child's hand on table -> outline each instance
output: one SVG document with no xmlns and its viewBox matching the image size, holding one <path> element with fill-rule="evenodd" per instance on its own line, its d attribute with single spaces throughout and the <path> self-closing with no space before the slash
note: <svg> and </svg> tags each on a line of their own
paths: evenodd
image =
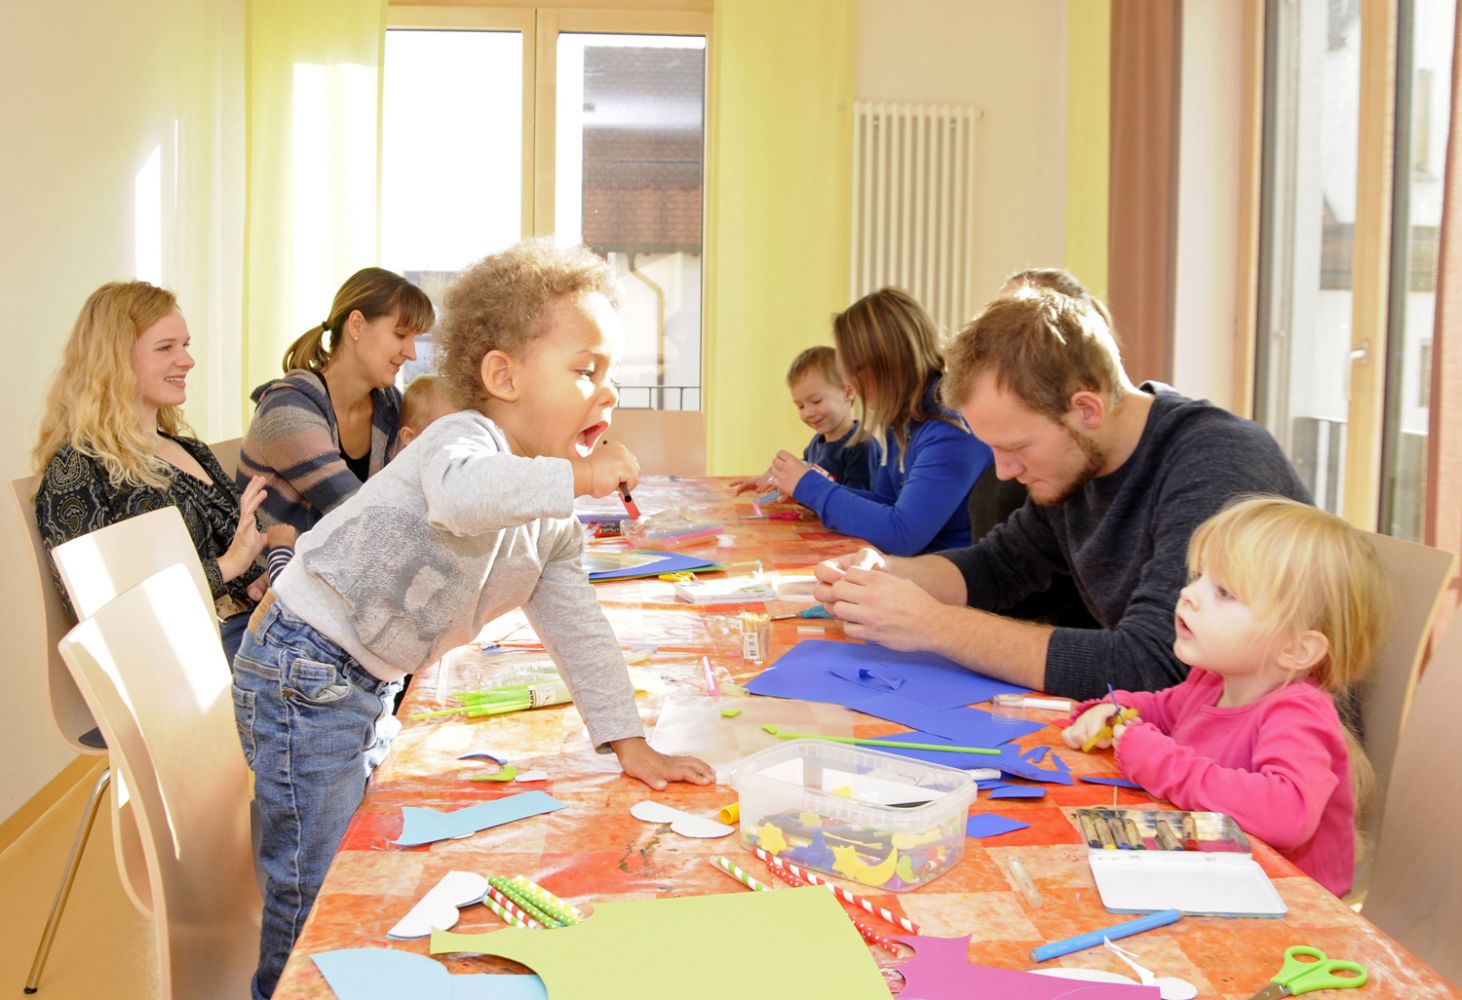
<svg viewBox="0 0 1462 1000">
<path fill-rule="evenodd" d="M 748 492 L 756 491 L 759 495 L 768 491 L 772 486 L 771 482 L 770 471 L 759 476 L 738 478 L 732 481 L 730 488 L 735 496 Z"/>
<path fill-rule="evenodd" d="M 669 782 L 677 781 L 706 785 L 715 782 L 715 772 L 710 766 L 696 757 L 685 755 L 665 755 L 651 748 L 643 737 L 635 737 L 611 742 L 610 746 L 615 752 L 626 775 L 637 779 L 658 791 L 666 788 Z"/>
<path fill-rule="evenodd" d="M 1107 724 L 1109 718 L 1119 710 L 1109 702 L 1101 702 L 1086 710 L 1069 726 L 1064 729 L 1062 735 L 1064 742 L 1073 749 L 1082 749 L 1086 743 Z M 1104 748 L 1113 745 L 1113 740 L 1104 738 L 1097 741 L 1094 746 Z"/>
</svg>

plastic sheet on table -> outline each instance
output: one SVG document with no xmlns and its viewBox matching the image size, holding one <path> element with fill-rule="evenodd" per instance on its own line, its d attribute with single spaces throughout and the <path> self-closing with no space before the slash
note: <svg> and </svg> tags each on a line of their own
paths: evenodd
<svg viewBox="0 0 1462 1000">
<path fill-rule="evenodd" d="M 838 705 L 765 698 L 720 698 L 698 697 L 669 699 L 663 704 L 650 743 L 658 751 L 669 754 L 691 754 L 704 760 L 716 770 L 718 784 L 729 784 L 730 771 L 737 762 L 755 752 L 781 742 L 778 738 L 763 731 L 762 726 L 769 723 L 790 731 L 838 736 L 853 736 L 856 722 L 867 722 L 868 718 Z M 722 709 L 740 709 L 739 714 L 731 718 L 721 716 Z"/>
</svg>

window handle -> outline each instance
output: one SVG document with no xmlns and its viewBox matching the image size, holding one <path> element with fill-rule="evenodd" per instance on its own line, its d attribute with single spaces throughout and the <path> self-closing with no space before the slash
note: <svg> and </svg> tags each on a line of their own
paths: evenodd
<svg viewBox="0 0 1462 1000">
<path fill-rule="evenodd" d="M 1349 404 L 1351 397 L 1351 370 L 1353 365 L 1357 364 L 1366 365 L 1370 364 L 1370 347 L 1369 340 L 1363 340 L 1359 346 L 1348 351 L 1343 374 L 1343 399 Z"/>
</svg>

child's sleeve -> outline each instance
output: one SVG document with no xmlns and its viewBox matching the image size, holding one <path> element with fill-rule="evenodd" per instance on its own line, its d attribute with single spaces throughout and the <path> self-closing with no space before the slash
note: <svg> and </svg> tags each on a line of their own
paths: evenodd
<svg viewBox="0 0 1462 1000">
<path fill-rule="evenodd" d="M 993 459 L 990 449 L 967 431 L 937 420 L 925 423 L 918 453 L 910 454 L 902 488 L 892 502 L 881 501 L 837 485 L 811 471 L 801 477 L 794 490 L 795 498 L 815 511 L 826 526 L 835 531 L 866 540 L 882 551 L 899 557 L 921 554 L 965 501 L 976 478 Z"/>
<path fill-rule="evenodd" d="M 568 517 L 573 513 L 573 470 L 568 460 L 548 457 L 523 458 L 504 451 L 483 428 L 470 422 L 459 432 L 441 439 L 421 457 L 421 482 L 429 521 L 433 526 L 462 537 L 511 528 L 541 517 Z"/>
<path fill-rule="evenodd" d="M 590 739 L 599 752 L 609 752 L 609 742 L 644 735 L 620 646 L 597 600 L 582 564 L 582 536 L 576 526 L 569 526 L 547 562 L 539 584 L 523 611 L 557 665 L 589 732 Z"/>
<path fill-rule="evenodd" d="M 1224 812 L 1232 816 L 1241 828 L 1282 852 L 1292 850 L 1312 839 L 1338 782 L 1333 767 L 1335 740 L 1340 739 L 1337 721 L 1307 705 L 1286 702 L 1277 705 L 1257 722 L 1251 763 L 1249 768 L 1226 767 L 1161 733 L 1155 726 L 1144 723 L 1129 727 L 1117 745 L 1116 758 L 1120 771 L 1154 795 L 1165 798 L 1181 808 Z"/>
</svg>

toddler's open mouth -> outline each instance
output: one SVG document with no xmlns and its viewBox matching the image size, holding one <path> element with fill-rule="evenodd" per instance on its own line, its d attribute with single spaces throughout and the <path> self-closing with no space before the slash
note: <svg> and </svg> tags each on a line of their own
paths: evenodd
<svg viewBox="0 0 1462 1000">
<path fill-rule="evenodd" d="M 581 458 L 587 458 L 590 454 L 610 425 L 607 421 L 600 421 L 580 431 L 576 437 L 574 444 L 575 449 Z"/>
</svg>

